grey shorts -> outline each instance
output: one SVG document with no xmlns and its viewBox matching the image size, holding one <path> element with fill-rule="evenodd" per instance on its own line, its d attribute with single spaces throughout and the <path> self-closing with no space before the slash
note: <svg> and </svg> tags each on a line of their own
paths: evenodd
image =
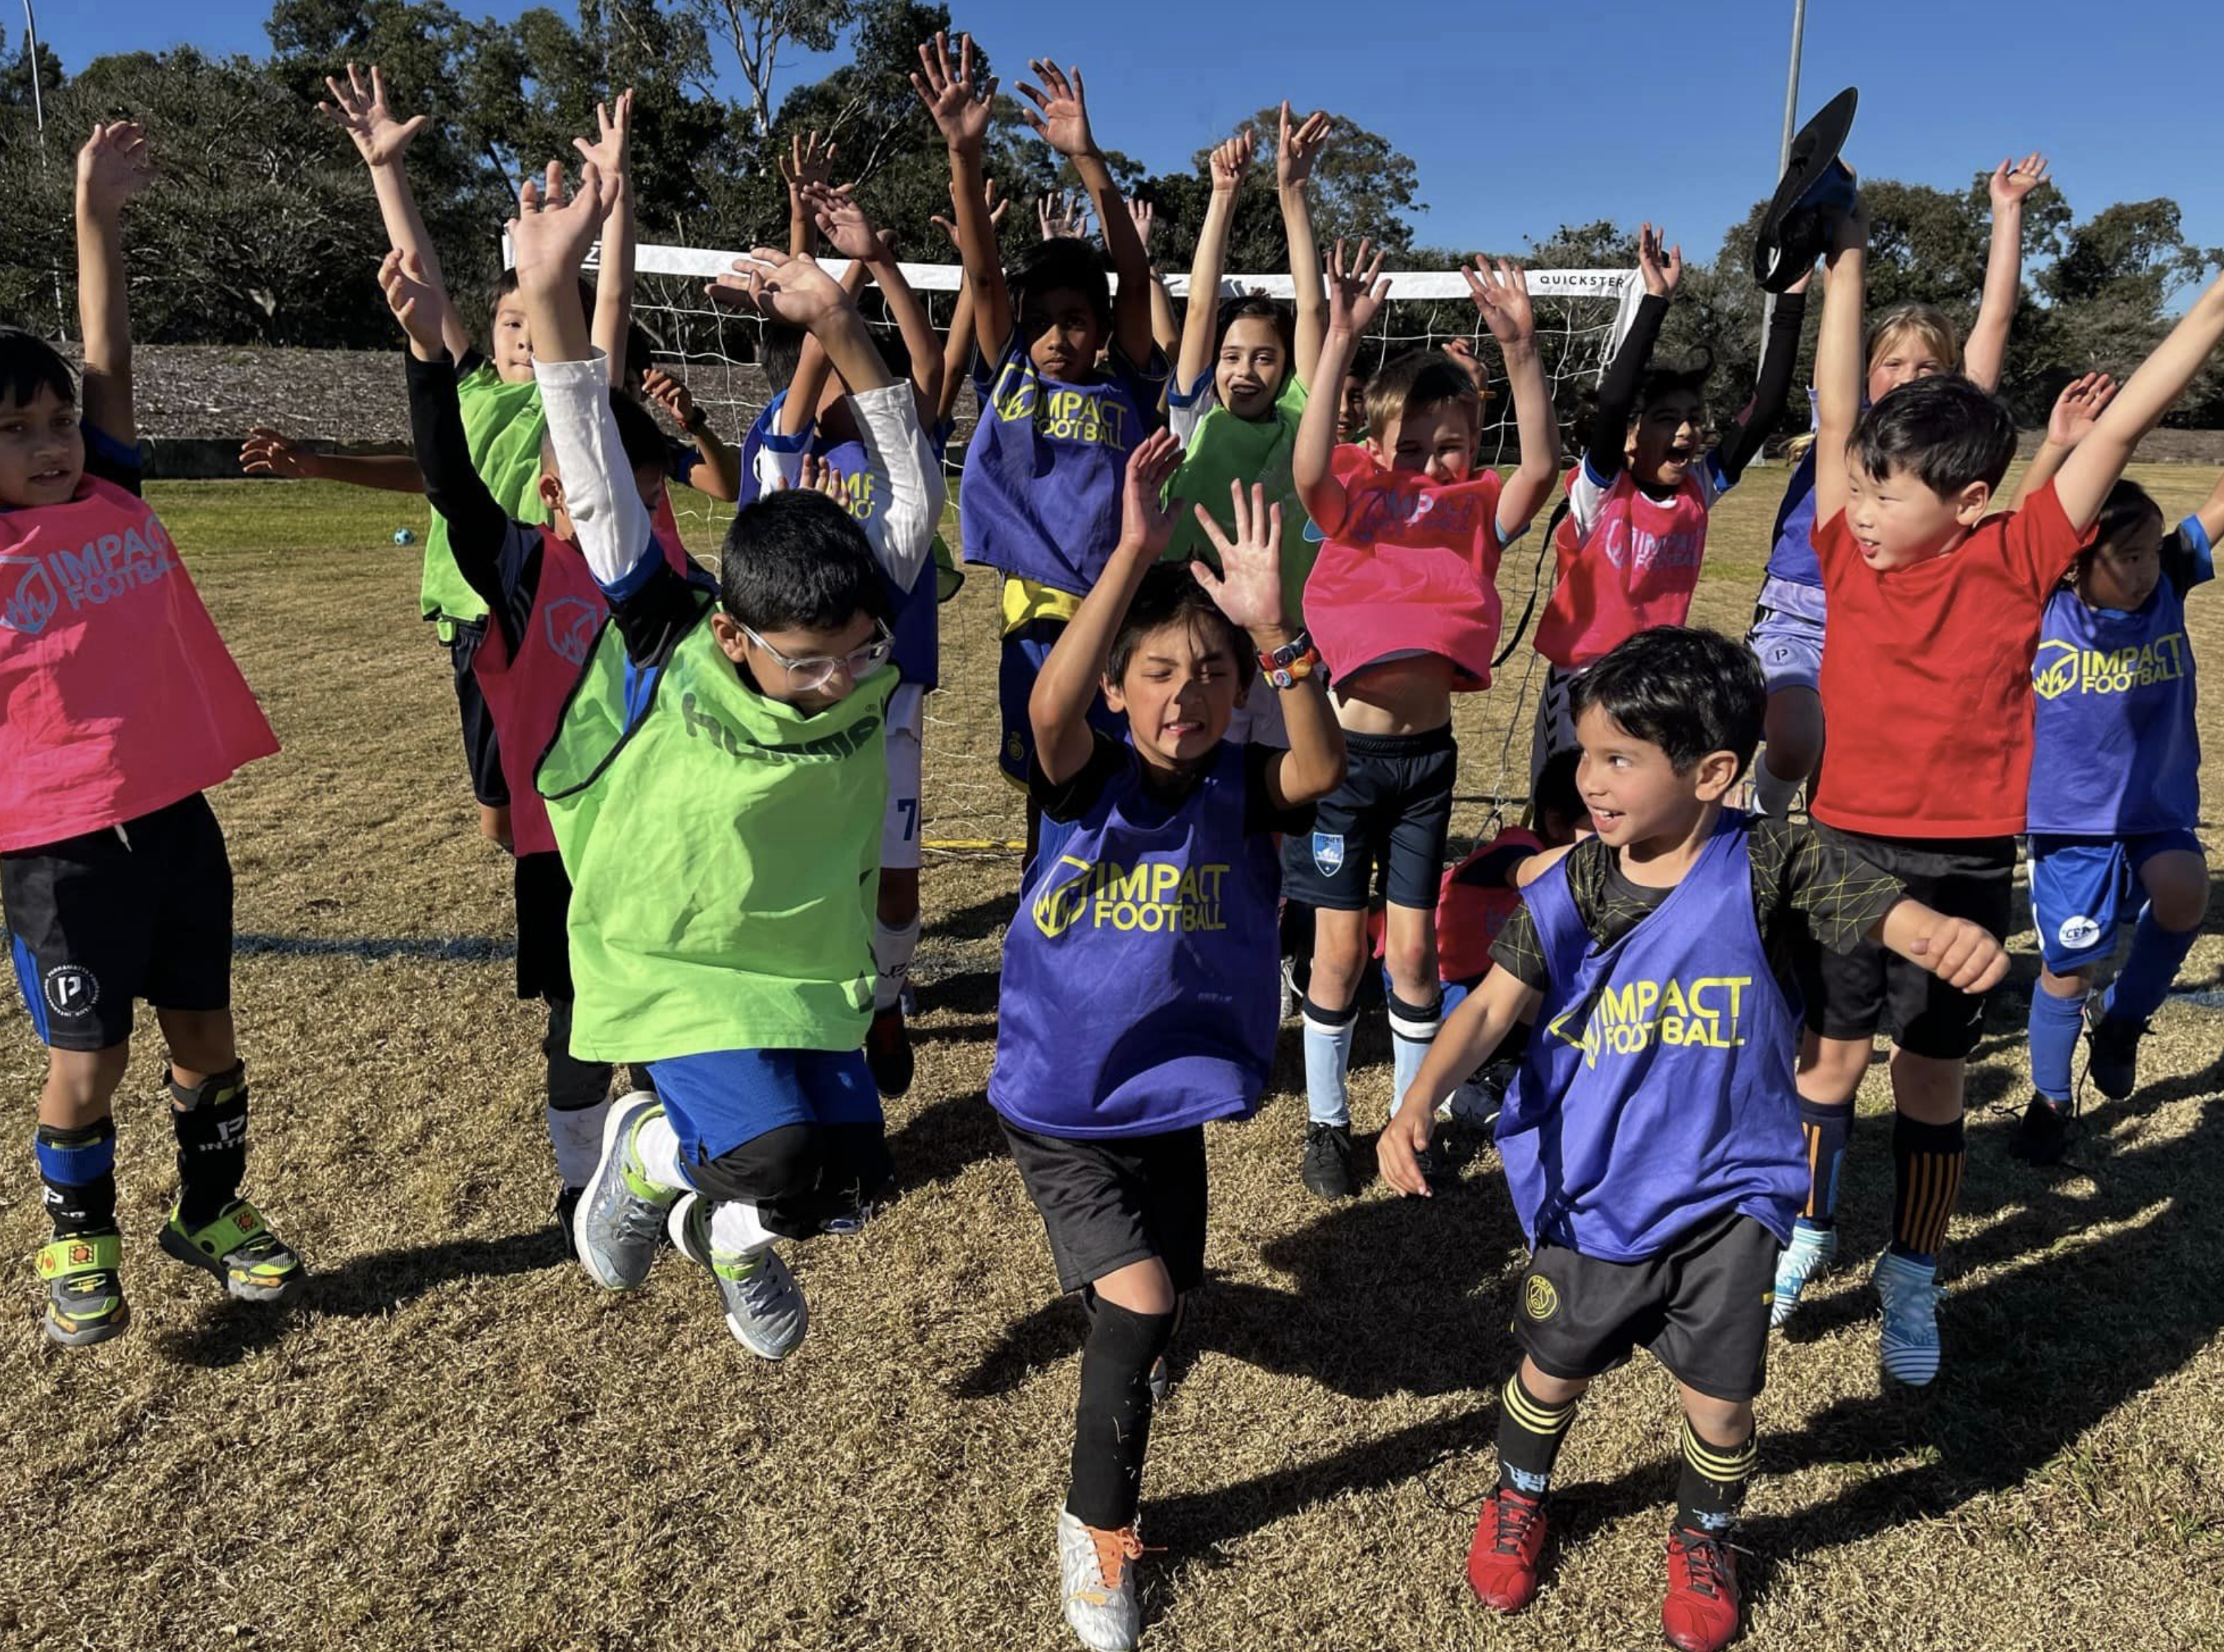
<svg viewBox="0 0 2224 1652">
<path fill-rule="evenodd" d="M 1819 673 L 1824 639 L 1823 624 L 1794 613 L 1762 605 L 1758 607 L 1746 641 L 1761 665 L 1769 692 L 1796 686 L 1819 691 Z"/>
</svg>

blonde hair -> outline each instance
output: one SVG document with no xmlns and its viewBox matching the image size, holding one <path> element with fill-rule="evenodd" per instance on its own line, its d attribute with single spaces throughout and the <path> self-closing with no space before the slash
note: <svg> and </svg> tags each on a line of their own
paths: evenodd
<svg viewBox="0 0 2224 1652">
<path fill-rule="evenodd" d="M 1924 303 L 1911 302 L 1892 306 L 1870 324 L 1865 342 L 1865 361 L 1867 370 L 1873 370 L 1885 348 L 1902 337 L 1911 337 L 1929 348 L 1949 371 L 1958 372 L 1962 369 L 1962 347 L 1953 322 L 1938 308 Z"/>
</svg>

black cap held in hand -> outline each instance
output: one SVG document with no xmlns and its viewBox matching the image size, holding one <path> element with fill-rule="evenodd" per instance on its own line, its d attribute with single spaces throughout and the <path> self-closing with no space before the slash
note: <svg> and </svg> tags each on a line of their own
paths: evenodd
<svg viewBox="0 0 2224 1652">
<path fill-rule="evenodd" d="M 1848 87 L 1826 104 L 1795 136 L 1784 175 L 1759 227 L 1753 249 L 1753 276 L 1763 289 L 1775 293 L 1787 291 L 1828 249 L 1832 220 L 1852 208 L 1855 194 L 1854 174 L 1837 160 L 1853 123 L 1858 98 L 1857 90 Z"/>
</svg>

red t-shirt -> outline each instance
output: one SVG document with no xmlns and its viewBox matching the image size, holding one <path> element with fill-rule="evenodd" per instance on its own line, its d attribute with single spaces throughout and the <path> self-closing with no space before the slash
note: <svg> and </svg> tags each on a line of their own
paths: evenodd
<svg viewBox="0 0 2224 1652">
<path fill-rule="evenodd" d="M 2032 748 L 2031 669 L 2045 603 L 2093 532 L 2071 526 L 2050 482 L 2016 511 L 1987 518 L 1952 552 L 1881 574 L 1864 563 L 1841 511 L 1813 534 L 1828 598 L 1827 638 L 1820 679 L 1829 746 L 1811 809 L 1813 817 L 1839 829 L 1898 838 L 1974 838 L 2023 833 Z"/>
</svg>

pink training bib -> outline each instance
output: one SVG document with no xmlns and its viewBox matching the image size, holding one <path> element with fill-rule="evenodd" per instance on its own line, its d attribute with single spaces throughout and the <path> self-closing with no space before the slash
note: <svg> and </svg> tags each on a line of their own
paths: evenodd
<svg viewBox="0 0 2224 1652">
<path fill-rule="evenodd" d="M 1699 482 L 1688 476 L 1671 501 L 1658 501 L 1642 493 L 1626 468 L 1614 479 L 1588 536 L 1579 532 L 1572 514 L 1562 519 L 1553 536 L 1558 571 L 1556 587 L 1538 624 L 1534 646 L 1555 665 L 1570 671 L 1590 664 L 1643 628 L 1684 622 L 1697 580 L 1706 539 L 1708 506 Z"/>
<path fill-rule="evenodd" d="M 275 735 L 211 619 L 166 529 L 145 501 L 111 484 L 89 477 L 66 505 L 0 510 L 0 852 L 16 852 L 115 826 L 220 784 L 246 763 L 278 751 Z"/>
<path fill-rule="evenodd" d="M 1337 447 L 1331 468 L 1348 494 L 1344 521 L 1325 542 L 1305 585 L 1305 617 L 1333 681 L 1391 655 L 1427 653 L 1450 659 L 1456 669 L 1455 689 L 1467 690 L 1486 688 L 1503 614 L 1494 580 L 1501 550 L 1497 519 L 1501 479 L 1492 470 L 1456 483 L 1433 484 L 1420 475 L 1384 470 L 1361 445 Z"/>
</svg>

